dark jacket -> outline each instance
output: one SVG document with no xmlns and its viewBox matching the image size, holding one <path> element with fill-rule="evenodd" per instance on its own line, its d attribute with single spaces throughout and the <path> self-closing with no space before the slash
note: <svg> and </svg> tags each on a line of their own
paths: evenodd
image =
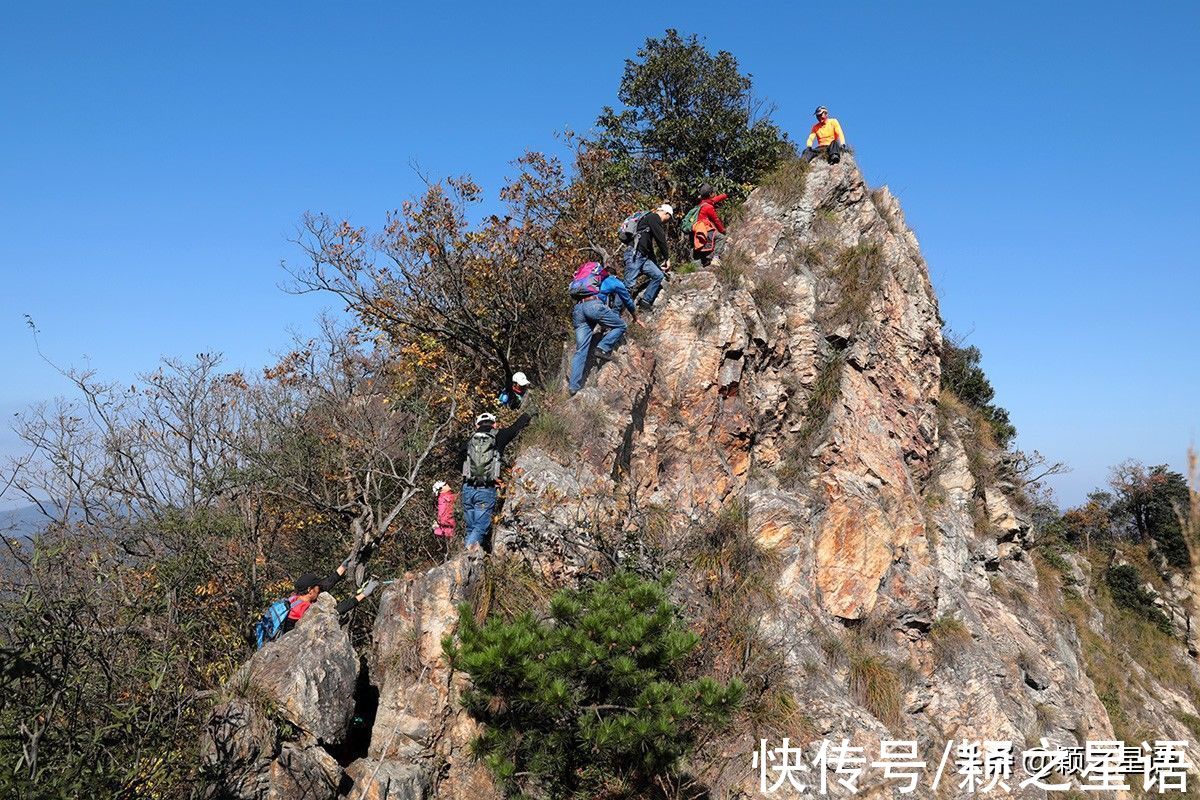
<svg viewBox="0 0 1200 800">
<path fill-rule="evenodd" d="M 281 629 L 281 634 L 292 630 L 311 605 L 306 602 L 292 603 L 292 608 L 284 620 Z M 327 592 L 345 577 L 336 571 L 322 579 L 319 583 L 322 592 Z M 359 602 L 356 595 L 338 602 L 337 612 L 340 616 L 346 614 L 357 606 Z"/>
<path fill-rule="evenodd" d="M 637 226 L 636 251 L 658 264 L 662 264 L 669 260 L 669 252 L 666 234 L 661 221 L 654 210 L 639 218 Z M 654 254 L 654 245 L 656 241 L 662 258 L 656 260 Z"/>
</svg>

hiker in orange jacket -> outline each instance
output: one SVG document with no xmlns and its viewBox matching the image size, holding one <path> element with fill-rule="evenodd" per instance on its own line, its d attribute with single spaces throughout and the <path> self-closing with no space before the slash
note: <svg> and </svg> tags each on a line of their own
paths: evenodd
<svg viewBox="0 0 1200 800">
<path fill-rule="evenodd" d="M 825 155 L 830 165 L 839 163 L 842 151 L 846 146 L 845 137 L 839 122 L 836 118 L 829 117 L 827 107 L 819 106 L 814 113 L 818 121 L 812 127 L 806 142 L 806 148 L 800 157 L 803 161 L 810 162 L 819 155 Z M 812 147 L 815 140 L 817 147 Z"/>
<path fill-rule="evenodd" d="M 699 190 L 700 197 L 699 210 L 692 227 L 693 245 L 693 259 L 699 261 L 703 266 L 718 265 L 725 241 L 725 227 L 718 215 L 715 205 L 727 199 L 728 195 L 724 193 L 717 195 L 709 184 L 703 184 Z"/>
</svg>

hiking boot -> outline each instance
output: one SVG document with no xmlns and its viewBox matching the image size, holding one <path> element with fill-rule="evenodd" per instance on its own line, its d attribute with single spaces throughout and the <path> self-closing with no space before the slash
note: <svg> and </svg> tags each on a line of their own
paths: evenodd
<svg viewBox="0 0 1200 800">
<path fill-rule="evenodd" d="M 615 358 L 613 352 L 604 350 L 598 348 L 595 352 L 595 357 L 598 363 L 603 364 L 611 361 Z"/>
</svg>

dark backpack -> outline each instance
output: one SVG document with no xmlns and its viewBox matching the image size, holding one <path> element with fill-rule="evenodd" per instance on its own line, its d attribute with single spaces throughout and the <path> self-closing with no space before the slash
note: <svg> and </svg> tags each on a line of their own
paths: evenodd
<svg viewBox="0 0 1200 800">
<path fill-rule="evenodd" d="M 265 643 L 275 640 L 279 636 L 284 622 L 292 608 L 292 598 L 275 600 L 255 626 L 257 648 L 261 649 Z"/>
<path fill-rule="evenodd" d="M 618 230 L 618 239 L 624 244 L 632 244 L 636 241 L 638 234 L 638 224 L 641 218 L 651 212 L 645 211 L 641 211 L 633 213 L 623 221 Z"/>
<path fill-rule="evenodd" d="M 496 444 L 496 436 L 494 431 L 477 431 L 470 439 L 467 446 L 467 455 L 463 467 L 463 476 L 466 482 L 473 484 L 494 483 L 499 477 L 501 465 L 501 459 Z"/>
<path fill-rule="evenodd" d="M 569 287 L 570 294 L 573 299 L 579 300 L 596 296 L 600 293 L 600 287 L 607 273 L 603 265 L 597 262 L 587 262 L 579 267 L 575 274 Z"/>
</svg>

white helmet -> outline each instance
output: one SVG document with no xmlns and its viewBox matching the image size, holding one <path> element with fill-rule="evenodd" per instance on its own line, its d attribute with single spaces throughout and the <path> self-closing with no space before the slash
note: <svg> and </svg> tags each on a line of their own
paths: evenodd
<svg viewBox="0 0 1200 800">
<path fill-rule="evenodd" d="M 446 481 L 439 480 L 434 482 L 432 489 L 434 496 L 437 496 L 447 485 Z"/>
<path fill-rule="evenodd" d="M 518 386 L 525 387 L 529 386 L 530 382 L 524 372 L 518 371 L 513 375 L 512 379 L 513 383 L 517 384 Z"/>
<path fill-rule="evenodd" d="M 673 207 L 669 203 L 665 203 L 660 205 L 657 210 L 666 213 L 668 216 L 673 217 L 674 213 Z"/>
<path fill-rule="evenodd" d="M 495 423 L 497 419 L 495 415 L 489 412 L 483 412 L 476 417 L 475 423 L 477 427 L 484 422 Z"/>
</svg>

